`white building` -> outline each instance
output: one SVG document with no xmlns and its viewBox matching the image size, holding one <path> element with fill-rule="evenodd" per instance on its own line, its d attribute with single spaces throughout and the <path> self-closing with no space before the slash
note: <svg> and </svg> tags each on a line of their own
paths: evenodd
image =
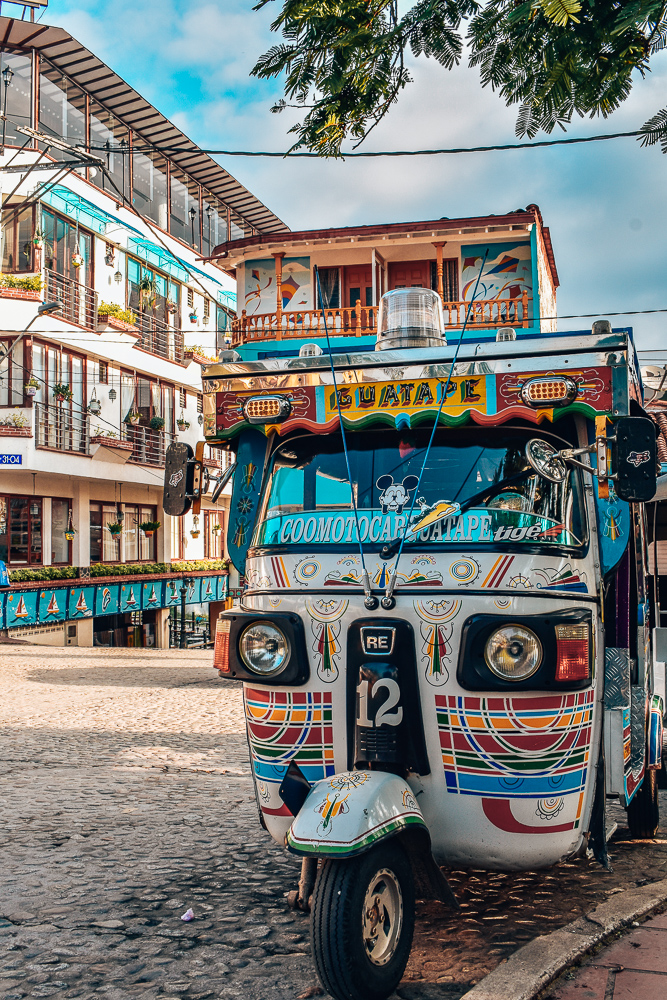
<svg viewBox="0 0 667 1000">
<path fill-rule="evenodd" d="M 223 345 L 235 302 L 235 281 L 220 267 L 200 260 L 228 239 L 287 229 L 278 218 L 101 61 L 61 28 L 0 16 L 0 94 L 4 111 L 4 147 L 0 151 L 0 190 L 2 194 L 2 273 L 0 277 L 0 432 L 0 556 L 15 577 L 64 572 L 82 580 L 103 566 L 222 558 L 226 525 L 224 498 L 215 507 L 204 501 L 198 525 L 191 516 L 169 523 L 161 508 L 164 452 L 175 437 L 193 444 L 202 437 L 201 355 L 215 356 Z M 163 610 L 152 616 L 110 602 L 114 615 L 88 616 L 69 638 L 81 642 L 99 641 L 112 630 L 120 642 L 124 625 L 137 642 L 130 625 L 154 624 L 146 641 L 165 642 Z M 6 595 L 0 626 L 13 635 L 18 629 L 42 632 L 54 643 L 67 640 L 69 613 L 47 626 L 44 607 L 18 619 L 12 616 L 17 604 Z M 158 532 L 147 535 L 139 524 L 161 520 Z M 37 315 L 42 302 L 58 303 L 57 312 Z M 215 470 L 222 455 L 208 453 L 208 463 Z M 120 535 L 111 534 L 107 525 L 122 522 Z"/>
</svg>

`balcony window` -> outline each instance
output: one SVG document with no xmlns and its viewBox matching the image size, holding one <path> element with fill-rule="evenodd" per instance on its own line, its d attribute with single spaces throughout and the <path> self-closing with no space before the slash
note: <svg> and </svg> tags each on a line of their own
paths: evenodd
<svg viewBox="0 0 667 1000">
<path fill-rule="evenodd" d="M 242 239 L 246 236 L 251 235 L 251 229 L 236 213 L 232 212 L 231 214 L 230 241 Z"/>
<path fill-rule="evenodd" d="M 2 52 L 0 56 L 0 71 L 8 67 L 14 72 L 7 91 L 7 120 L 5 128 L 6 143 L 12 145 L 23 145 L 28 137 L 17 131 L 16 126 L 31 126 L 31 86 L 32 66 L 31 57 L 7 52 Z M 4 83 L 2 87 L 4 101 Z"/>
<path fill-rule="evenodd" d="M 43 59 L 41 63 L 39 105 L 39 129 L 44 133 L 62 138 L 73 145 L 85 147 L 87 143 L 86 115 L 85 111 L 86 99 L 84 92 L 71 82 L 62 72 Z M 65 160 L 69 158 L 69 153 L 51 147 L 50 154 L 54 159 Z"/>
<path fill-rule="evenodd" d="M 42 497 L 0 495 L 0 560 L 11 566 L 39 565 L 42 561 Z"/>
<path fill-rule="evenodd" d="M 3 227 L 4 233 L 2 263 L 2 270 L 7 273 L 28 272 L 33 271 L 33 248 L 32 241 L 34 225 L 34 209 L 17 210 L 17 206 L 6 206 L 3 213 Z"/>
<path fill-rule="evenodd" d="M 44 258 L 46 268 L 62 276 L 73 280 L 77 283 L 92 287 L 93 281 L 93 241 L 92 234 L 66 219 L 42 207 L 42 227 L 44 234 Z M 74 266 L 73 257 L 77 253 L 84 257 L 84 264 L 79 267 Z"/>
<path fill-rule="evenodd" d="M 227 241 L 227 208 L 215 199 L 204 196 L 203 200 L 202 223 L 202 252 L 204 256 L 210 255 L 216 246 Z"/>
<path fill-rule="evenodd" d="M 147 155 L 143 153 L 133 153 L 132 203 L 137 210 L 164 230 L 167 230 L 167 164 L 165 159 L 156 152 L 152 152 Z"/>
<path fill-rule="evenodd" d="M 14 407 L 23 405 L 23 386 L 25 381 L 23 363 L 23 342 L 12 345 L 11 353 L 0 361 L 0 407 Z M 8 341 L 0 341 L 0 352 L 3 356 L 12 342 Z"/>
<path fill-rule="evenodd" d="M 124 504 L 124 510 L 125 514 L 124 521 L 125 551 L 124 562 L 149 561 L 156 561 L 156 536 L 147 536 L 140 530 L 139 525 L 147 521 L 157 521 L 158 517 L 156 506 L 139 506 Z"/>
<path fill-rule="evenodd" d="M 184 174 L 172 167 L 170 180 L 171 186 L 170 233 L 187 244 L 198 247 L 200 242 L 199 187 Z M 190 210 L 196 212 L 194 220 L 190 220 Z"/>
<path fill-rule="evenodd" d="M 90 143 L 96 155 L 105 156 L 108 170 L 118 191 L 113 187 L 109 179 L 103 171 L 98 170 L 95 177 L 90 177 L 94 184 L 114 197 L 119 198 L 118 190 L 129 199 L 130 193 L 130 159 L 127 153 L 129 146 L 129 131 L 118 119 L 91 99 L 90 106 Z"/>
</svg>

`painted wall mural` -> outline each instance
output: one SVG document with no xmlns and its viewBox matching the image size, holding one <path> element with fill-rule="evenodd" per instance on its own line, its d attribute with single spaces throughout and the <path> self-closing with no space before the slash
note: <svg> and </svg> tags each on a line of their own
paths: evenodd
<svg viewBox="0 0 667 1000">
<path fill-rule="evenodd" d="M 477 294 L 477 299 L 519 299 L 525 290 L 532 297 L 532 271 L 531 250 L 530 241 L 518 241 L 485 245 L 470 245 L 461 247 L 462 263 L 462 297 L 464 301 L 470 301 L 485 252 L 490 251 L 483 269 Z"/>
<path fill-rule="evenodd" d="M 245 268 L 244 307 L 248 315 L 276 312 L 277 298 L 275 259 L 271 258 L 246 261 Z M 312 294 L 310 264 L 310 257 L 285 257 L 282 263 L 282 276 L 281 289 L 282 307 L 285 312 L 312 308 Z"/>
</svg>

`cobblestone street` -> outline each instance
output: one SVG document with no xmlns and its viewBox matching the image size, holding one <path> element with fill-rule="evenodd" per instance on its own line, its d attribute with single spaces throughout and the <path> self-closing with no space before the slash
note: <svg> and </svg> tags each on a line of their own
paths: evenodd
<svg viewBox="0 0 667 1000">
<path fill-rule="evenodd" d="M 239 686 L 219 680 L 210 665 L 210 652 L 63 649 L 4 644 L 0 649 L 0 758 L 1 762 L 0 995 L 12 1000 L 27 997 L 170 997 L 194 1000 L 210 997 L 279 1000 L 320 995 L 309 954 L 307 916 L 290 912 L 283 896 L 297 884 L 299 862 L 275 845 L 259 827 L 248 765 Z M 611 809 L 620 826 L 611 843 L 612 874 L 583 858 L 540 873 L 448 872 L 463 910 L 455 915 L 438 904 L 421 904 L 412 957 L 398 995 L 405 1000 L 454 1000 L 528 939 L 567 923 L 616 891 L 667 877 L 667 838 L 664 827 L 651 845 L 630 841 L 620 808 Z M 191 906 L 196 918 L 187 924 L 179 918 Z"/>
</svg>

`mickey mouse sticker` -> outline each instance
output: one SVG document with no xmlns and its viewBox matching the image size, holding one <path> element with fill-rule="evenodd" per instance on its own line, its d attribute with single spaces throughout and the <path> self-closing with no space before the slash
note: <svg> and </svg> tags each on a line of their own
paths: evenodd
<svg viewBox="0 0 667 1000">
<path fill-rule="evenodd" d="M 383 514 L 390 512 L 400 514 L 410 499 L 409 493 L 417 488 L 419 481 L 418 477 L 414 475 L 409 475 L 400 483 L 396 483 L 391 475 L 381 475 L 376 482 L 376 487 L 382 491 L 379 497 L 379 501 Z"/>
</svg>

